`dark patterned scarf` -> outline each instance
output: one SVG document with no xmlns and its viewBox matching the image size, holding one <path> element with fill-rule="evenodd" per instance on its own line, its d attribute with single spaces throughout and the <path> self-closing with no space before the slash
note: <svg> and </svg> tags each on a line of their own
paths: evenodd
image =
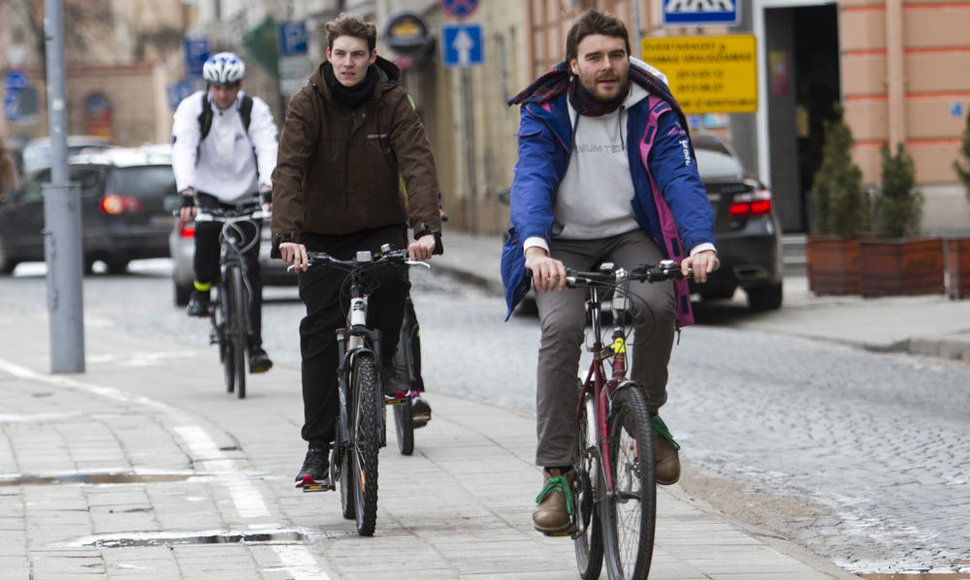
<svg viewBox="0 0 970 580">
<path fill-rule="evenodd" d="M 580 86 L 578 82 L 574 82 L 567 63 L 563 61 L 553 67 L 508 101 L 508 106 L 526 103 L 544 104 L 559 96 L 565 91 L 570 91 L 572 85 Z M 631 82 L 635 82 L 652 94 L 662 99 L 669 104 L 678 116 L 682 127 L 686 133 L 689 126 L 685 117 L 679 105 L 667 86 L 661 79 L 647 70 L 631 63 L 629 70 L 629 77 Z M 570 101 L 580 114 L 587 114 L 581 107 L 576 105 L 575 96 L 570 95 Z M 597 114 L 603 114 L 614 109 L 622 103 L 622 98 L 612 108 Z M 608 108 L 611 104 L 603 104 L 603 108 Z M 587 93 L 588 98 L 594 98 Z"/>
</svg>

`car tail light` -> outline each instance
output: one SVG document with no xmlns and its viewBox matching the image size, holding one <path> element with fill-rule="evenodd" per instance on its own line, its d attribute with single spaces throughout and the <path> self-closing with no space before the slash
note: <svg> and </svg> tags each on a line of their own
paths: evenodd
<svg viewBox="0 0 970 580">
<path fill-rule="evenodd" d="M 733 220 L 740 220 L 752 217 L 757 217 L 766 215 L 770 213 L 772 208 L 772 201 L 770 191 L 765 189 L 760 189 L 735 195 L 729 208 L 729 217 Z"/>
<path fill-rule="evenodd" d="M 124 213 L 140 211 L 142 207 L 141 201 L 137 197 L 114 195 L 108 195 L 101 198 L 99 207 L 102 214 L 119 215 Z"/>
<path fill-rule="evenodd" d="M 195 232 L 195 221 L 192 220 L 184 221 L 180 219 L 179 234 L 181 238 L 189 239 L 194 238 Z"/>
</svg>

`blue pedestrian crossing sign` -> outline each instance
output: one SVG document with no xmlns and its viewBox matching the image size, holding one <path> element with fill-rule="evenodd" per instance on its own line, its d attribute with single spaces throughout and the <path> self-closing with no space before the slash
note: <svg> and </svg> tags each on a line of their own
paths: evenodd
<svg viewBox="0 0 970 580">
<path fill-rule="evenodd" d="M 459 24 L 441 26 L 444 67 L 465 67 L 482 65 L 484 60 L 483 45 L 483 32 L 481 24 Z"/>
<path fill-rule="evenodd" d="M 736 25 L 739 23 L 738 14 L 738 0 L 663 0 L 663 11 L 662 22 L 664 26 Z"/>
<path fill-rule="evenodd" d="M 457 19 L 462 19 L 471 15 L 478 8 L 479 0 L 439 0 L 440 8 L 448 15 Z"/>
</svg>

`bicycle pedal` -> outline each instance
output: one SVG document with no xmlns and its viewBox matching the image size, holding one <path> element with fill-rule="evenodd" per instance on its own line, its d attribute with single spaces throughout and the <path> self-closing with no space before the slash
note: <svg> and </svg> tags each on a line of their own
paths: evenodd
<svg viewBox="0 0 970 580">
<path fill-rule="evenodd" d="M 542 532 L 545 536 L 550 537 L 566 537 L 572 535 L 569 529 L 560 531 L 554 532 Z"/>
<path fill-rule="evenodd" d="M 311 484 L 309 485 L 303 485 L 302 488 L 303 493 L 323 492 L 335 489 L 331 486 L 323 484 Z"/>
<path fill-rule="evenodd" d="M 389 405 L 397 405 L 402 404 L 408 402 L 408 400 L 404 394 L 400 392 L 398 396 L 385 395 L 385 403 Z"/>
</svg>

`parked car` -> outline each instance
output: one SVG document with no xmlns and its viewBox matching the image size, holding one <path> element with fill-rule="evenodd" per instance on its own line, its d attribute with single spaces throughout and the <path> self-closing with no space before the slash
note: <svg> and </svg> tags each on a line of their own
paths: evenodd
<svg viewBox="0 0 970 580">
<path fill-rule="evenodd" d="M 767 310 L 780 308 L 783 299 L 782 233 L 775 214 L 770 190 L 747 171 L 740 157 L 726 141 L 709 134 L 697 134 L 692 137 L 699 172 L 715 214 L 714 234 L 721 266 L 704 284 L 692 285 L 692 292 L 696 292 L 703 299 L 731 298 L 739 286 L 746 292 L 749 307 L 753 310 Z"/>
<path fill-rule="evenodd" d="M 194 241 L 195 221 L 182 222 L 180 218 L 174 217 L 174 224 L 169 233 L 169 247 L 173 265 L 173 294 L 175 306 L 187 306 L 194 282 L 194 271 L 193 264 L 195 245 Z M 270 258 L 271 244 L 271 235 L 268 220 L 264 220 L 261 236 L 259 260 L 263 285 L 295 285 L 298 277 L 293 273 L 287 271 L 288 264 L 281 260 Z M 173 210 L 178 207 L 179 200 L 176 196 L 170 200 L 168 206 Z"/>
<path fill-rule="evenodd" d="M 740 157 L 727 142 L 712 134 L 697 134 L 692 137 L 699 172 L 715 214 L 714 235 L 721 266 L 704 284 L 691 284 L 691 292 L 703 300 L 731 298 L 739 286 L 745 290 L 749 307 L 753 310 L 771 310 L 781 307 L 783 294 L 783 276 L 781 231 L 774 211 L 771 191 L 747 171 Z M 535 313 L 534 300 L 530 294 L 519 308 L 522 313 Z M 504 203 L 509 204 L 509 190 L 503 190 L 498 197 Z"/>
<path fill-rule="evenodd" d="M 110 273 L 124 272 L 130 260 L 169 257 L 167 238 L 171 225 L 171 214 L 164 209 L 164 198 L 175 194 L 175 182 L 169 155 L 145 146 L 145 148 L 113 148 L 90 154 L 77 155 L 69 159 L 69 181 L 78 183 L 80 188 L 83 256 L 85 271 L 90 273 L 95 262 L 102 261 Z M 51 180 L 51 168 L 42 168 L 30 177 L 17 192 L 0 204 L 0 273 L 10 273 L 19 262 L 45 261 L 43 232 L 44 216 L 43 185 Z"/>
</svg>

